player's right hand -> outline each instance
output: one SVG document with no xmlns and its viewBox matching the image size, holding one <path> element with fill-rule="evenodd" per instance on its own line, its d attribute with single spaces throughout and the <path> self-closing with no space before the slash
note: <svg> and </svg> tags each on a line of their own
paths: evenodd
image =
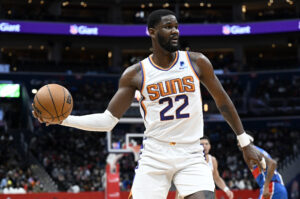
<svg viewBox="0 0 300 199">
<path fill-rule="evenodd" d="M 229 199 L 233 199 L 234 197 L 234 195 L 232 191 L 229 190 L 225 192 L 227 196 Z"/>
</svg>

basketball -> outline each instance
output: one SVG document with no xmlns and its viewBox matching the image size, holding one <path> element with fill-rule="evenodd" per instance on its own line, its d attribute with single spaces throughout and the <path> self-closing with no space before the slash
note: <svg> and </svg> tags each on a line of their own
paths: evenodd
<svg viewBox="0 0 300 199">
<path fill-rule="evenodd" d="M 38 117 L 42 119 L 45 122 L 58 122 L 62 121 L 69 116 L 69 115 L 72 111 L 73 107 L 73 100 L 71 95 L 69 91 L 64 87 L 60 85 L 56 84 L 49 84 L 40 88 L 37 93 L 36 93 L 34 98 L 33 105 L 35 111 Z"/>
</svg>

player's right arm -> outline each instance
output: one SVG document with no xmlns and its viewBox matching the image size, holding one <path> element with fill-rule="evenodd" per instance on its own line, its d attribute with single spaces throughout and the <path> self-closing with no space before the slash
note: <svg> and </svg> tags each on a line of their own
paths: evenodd
<svg viewBox="0 0 300 199">
<path fill-rule="evenodd" d="M 122 75 L 119 82 L 119 87 L 117 91 L 111 100 L 106 111 L 102 113 L 90 114 L 86 115 L 78 116 L 71 115 L 62 122 L 61 125 L 80 129 L 90 131 L 108 131 L 112 130 L 122 116 L 130 106 L 133 100 L 136 90 L 140 88 L 141 83 L 142 79 L 141 72 L 139 64 L 134 64 L 126 69 Z M 33 114 L 37 119 L 37 116 L 33 110 Z M 55 123 L 46 123 L 46 125 L 53 124 L 57 124 Z M 43 122 L 41 118 L 38 118 L 40 122 Z"/>
<path fill-rule="evenodd" d="M 116 118 L 120 119 L 130 106 L 133 100 L 135 95 L 135 91 L 140 89 L 142 81 L 142 77 L 141 70 L 139 63 L 134 65 L 126 69 L 125 71 L 122 75 L 119 82 L 119 86 L 118 90 L 111 100 L 108 106 L 107 110 L 111 112 L 113 116 L 118 117 Z"/>
<path fill-rule="evenodd" d="M 269 189 L 269 185 L 275 172 L 275 170 L 277 166 L 277 162 L 271 158 L 270 158 L 266 156 L 262 153 L 263 157 L 265 160 L 267 168 L 267 174 L 265 178 L 265 180 L 263 192 L 263 196 L 264 198 L 268 198 L 270 195 Z"/>
</svg>

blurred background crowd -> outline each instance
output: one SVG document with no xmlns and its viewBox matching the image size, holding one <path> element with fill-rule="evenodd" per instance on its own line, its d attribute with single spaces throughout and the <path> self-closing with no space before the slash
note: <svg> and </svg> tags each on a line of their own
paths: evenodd
<svg viewBox="0 0 300 199">
<path fill-rule="evenodd" d="M 88 191 L 103 191 L 105 187 L 104 179 L 106 160 L 108 153 L 107 138 L 105 133 L 86 132 L 74 129 L 57 126 L 46 127 L 31 117 L 30 111 L 32 99 L 39 88 L 48 83 L 57 83 L 65 86 L 72 94 L 74 101 L 73 114 L 79 115 L 104 111 L 117 88 L 120 75 L 128 66 L 141 60 L 151 54 L 150 39 L 146 37 L 129 38 L 123 37 L 106 37 L 30 34 L 16 34 L 0 31 L 0 84 L 20 84 L 19 97 L 10 97 L 0 96 L 0 193 L 12 192 L 17 193 L 59 191 L 75 192 Z M 278 169 L 282 173 L 291 199 L 299 198 L 300 171 L 290 169 L 300 162 L 300 38 L 299 32 L 290 32 L 254 35 L 214 36 L 183 36 L 180 41 L 182 50 L 199 51 L 208 57 L 214 66 L 217 75 L 236 107 L 246 129 L 251 130 L 255 140 L 255 144 L 267 150 L 274 159 L 278 161 Z M 113 0 L 58 0 L 54 1 L 40 0 L 2 0 L 0 4 L 0 22 L 9 20 L 51 22 L 136 25 L 145 24 L 150 11 L 160 8 L 167 8 L 175 11 L 180 24 L 219 24 L 276 21 L 292 19 L 300 19 L 300 2 L 292 0 L 273 1 L 269 0 L 230 0 L 226 1 L 210 0 L 180 0 L 170 1 L 148 0 L 129 0 L 123 1 Z M 203 86 L 202 92 L 205 127 L 205 133 L 211 140 L 212 147 L 211 154 L 215 156 L 219 162 L 219 172 L 231 189 L 241 190 L 258 188 L 236 145 L 236 138 L 219 113 L 210 95 Z M 130 190 L 136 165 L 133 154 L 127 153 L 120 160 L 121 190 Z M 143 133 L 144 127 L 142 123 L 128 124 L 117 124 L 112 134 L 112 143 L 117 143 L 120 148 L 124 146 L 126 133 Z M 139 108 L 133 105 L 123 117 L 140 118 Z"/>
</svg>

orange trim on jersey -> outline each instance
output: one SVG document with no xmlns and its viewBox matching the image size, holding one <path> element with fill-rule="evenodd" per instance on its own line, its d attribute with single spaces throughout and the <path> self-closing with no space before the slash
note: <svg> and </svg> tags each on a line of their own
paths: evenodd
<svg viewBox="0 0 300 199">
<path fill-rule="evenodd" d="M 143 92 L 145 85 L 145 80 L 146 82 L 145 77 L 146 77 L 145 74 L 145 68 L 143 62 L 142 61 L 140 62 L 142 69 L 142 77 L 143 75 L 142 83 L 141 94 Z"/>
<path fill-rule="evenodd" d="M 185 52 L 186 54 L 186 56 L 190 67 L 195 75 L 199 81 L 200 81 L 199 77 L 194 68 L 192 64 L 189 56 L 187 51 Z"/>
<path fill-rule="evenodd" d="M 143 102 L 145 99 L 144 95 L 141 93 L 142 98 L 141 103 L 142 108 L 144 111 L 144 120 L 146 120 L 147 110 Z"/>
<path fill-rule="evenodd" d="M 161 70 L 162 70 L 166 71 L 172 68 L 176 63 L 178 61 L 179 53 L 177 50 L 176 53 L 175 58 L 171 65 L 167 68 L 162 68 L 164 67 L 159 66 L 156 64 L 154 62 L 152 58 L 152 56 L 149 56 L 150 63 L 154 66 Z"/>
<path fill-rule="evenodd" d="M 146 79 L 145 72 L 145 68 L 143 63 L 141 60 L 140 64 L 141 62 L 142 72 L 143 78 L 142 87 L 140 93 L 142 97 L 140 104 L 141 104 L 142 108 L 144 111 L 144 119 L 145 119 L 147 112 L 146 108 L 143 102 L 145 99 L 144 94 L 143 96 L 143 92 L 145 85 Z"/>
</svg>

